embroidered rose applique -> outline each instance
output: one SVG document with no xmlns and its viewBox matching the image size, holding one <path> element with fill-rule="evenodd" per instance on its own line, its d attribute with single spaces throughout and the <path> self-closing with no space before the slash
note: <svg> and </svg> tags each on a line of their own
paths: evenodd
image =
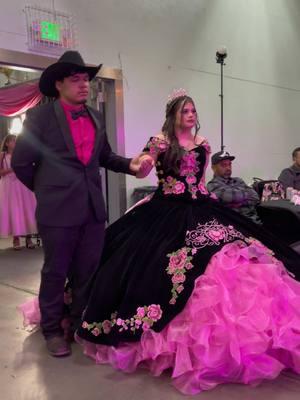
<svg viewBox="0 0 300 400">
<path fill-rule="evenodd" d="M 156 137 L 152 137 L 148 142 L 144 150 L 148 150 L 151 155 L 157 155 L 161 153 L 166 151 L 169 145 L 166 141 L 160 138 Z"/>
<path fill-rule="evenodd" d="M 197 198 L 197 193 L 198 189 L 196 183 L 197 185 L 197 179 L 196 175 L 199 170 L 199 161 L 197 161 L 198 154 L 196 152 L 192 151 L 185 154 L 184 154 L 181 160 L 180 167 L 180 176 L 185 177 L 185 181 L 187 185 L 187 189 L 191 194 L 192 198 L 195 199 Z"/>
<path fill-rule="evenodd" d="M 168 267 L 166 269 L 167 273 L 172 276 L 171 280 L 173 285 L 171 290 L 172 296 L 169 302 L 170 304 L 174 305 L 178 296 L 184 289 L 184 283 L 186 279 L 185 275 L 187 271 L 193 268 L 194 266 L 191 262 L 193 258 L 191 255 L 193 249 L 186 247 L 180 249 L 167 255 L 169 259 Z"/>
<path fill-rule="evenodd" d="M 130 329 L 134 333 L 136 330 L 141 329 L 144 331 L 150 329 L 156 321 L 157 322 L 162 316 L 162 311 L 160 305 L 153 304 L 151 305 L 142 307 L 138 307 L 135 315 L 128 319 L 123 319 L 118 317 L 117 313 L 113 313 L 110 320 L 105 320 L 101 322 L 94 322 L 90 324 L 85 321 L 82 324 L 82 328 L 89 330 L 94 336 L 98 336 L 101 334 L 108 334 L 111 332 L 112 328 L 116 327 L 119 332 Z"/>
<path fill-rule="evenodd" d="M 180 164 L 180 176 L 186 176 L 186 177 L 190 175 L 192 176 L 197 174 L 198 171 L 199 173 L 199 161 L 197 161 L 198 154 L 194 151 L 189 151 L 191 152 L 186 152 L 182 157 Z"/>
<path fill-rule="evenodd" d="M 211 152 L 211 148 L 209 143 L 206 138 L 201 144 L 201 146 L 203 146 L 208 154 L 212 153 Z"/>
<path fill-rule="evenodd" d="M 174 178 L 170 176 L 168 176 L 165 180 L 162 187 L 164 194 L 177 194 L 175 195 L 181 194 L 185 192 L 185 186 L 183 182 L 179 181 Z"/>
<path fill-rule="evenodd" d="M 245 238 L 243 234 L 230 225 L 226 226 L 220 223 L 216 219 L 212 219 L 212 220 L 204 224 L 198 224 L 196 229 L 191 231 L 187 231 L 185 241 L 186 245 L 194 248 L 199 249 L 203 248 L 207 246 L 219 245 L 222 243 L 227 243 L 232 241 L 238 238 L 244 240 Z"/>
<path fill-rule="evenodd" d="M 198 190 L 199 190 L 201 194 L 208 195 L 209 193 L 206 187 L 203 182 L 200 181 L 198 185 Z"/>
</svg>

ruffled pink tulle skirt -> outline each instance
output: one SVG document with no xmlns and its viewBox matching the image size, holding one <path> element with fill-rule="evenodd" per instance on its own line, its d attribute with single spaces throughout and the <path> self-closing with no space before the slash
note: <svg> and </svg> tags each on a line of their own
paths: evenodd
<svg viewBox="0 0 300 400">
<path fill-rule="evenodd" d="M 23 323 L 24 327 L 34 329 L 39 325 L 41 317 L 39 306 L 38 297 L 33 297 L 35 298 L 31 299 L 20 305 L 16 308 L 23 314 Z"/>
<path fill-rule="evenodd" d="M 175 387 L 185 394 L 195 394 L 212 388 L 221 383 L 234 383 L 255 384 L 264 379 L 274 379 L 284 369 L 291 369 L 300 375 L 300 284 L 291 277 L 280 262 L 274 258 L 270 252 L 258 242 L 254 241 L 251 245 L 244 247 L 237 242 L 223 246 L 221 251 L 213 256 L 204 274 L 197 279 L 192 294 L 183 311 L 174 318 L 161 332 L 157 333 L 150 329 L 144 332 L 139 342 L 124 344 L 116 348 L 87 342 L 77 337 L 78 342 L 83 346 L 85 354 L 93 358 L 97 364 L 108 363 L 118 370 L 133 372 L 138 366 L 147 367 L 156 377 L 169 368 Z M 20 308 L 26 313 L 24 306 Z"/>
</svg>

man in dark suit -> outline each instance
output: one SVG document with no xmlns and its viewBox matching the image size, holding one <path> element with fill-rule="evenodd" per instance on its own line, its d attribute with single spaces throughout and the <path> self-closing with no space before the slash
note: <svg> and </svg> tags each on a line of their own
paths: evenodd
<svg viewBox="0 0 300 400">
<path fill-rule="evenodd" d="M 100 260 L 104 238 L 104 230 L 106 217 L 99 168 L 104 167 L 116 172 L 121 172 L 143 177 L 149 173 L 153 162 L 148 156 L 137 157 L 133 159 L 126 159 L 113 153 L 107 139 L 103 118 L 98 111 L 86 105 L 89 91 L 89 82 L 97 73 L 101 67 L 87 67 L 78 52 L 68 51 L 55 63 L 49 66 L 42 74 L 39 85 L 42 93 L 47 96 L 56 98 L 55 101 L 29 110 L 25 119 L 23 132 L 18 138 L 12 160 L 12 166 L 17 176 L 27 187 L 35 192 L 37 200 L 36 216 L 40 235 L 42 239 L 44 252 L 44 263 L 41 273 L 41 282 L 39 294 L 39 302 L 41 314 L 41 328 L 46 340 L 49 353 L 54 356 L 65 356 L 71 353 L 70 343 L 64 339 L 61 323 L 63 318 L 64 302 L 64 286 L 67 278 L 72 278 L 71 335 L 75 331 L 87 301 L 89 282 Z"/>
</svg>

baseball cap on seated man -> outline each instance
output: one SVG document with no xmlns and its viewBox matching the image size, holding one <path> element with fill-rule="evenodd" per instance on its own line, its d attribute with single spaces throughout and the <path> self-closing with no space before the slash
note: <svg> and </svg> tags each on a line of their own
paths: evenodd
<svg viewBox="0 0 300 400">
<path fill-rule="evenodd" d="M 235 157 L 229 154 L 229 153 L 225 151 L 221 151 L 212 155 L 211 160 L 212 165 L 215 165 L 224 160 L 229 160 L 231 161 L 235 159 Z"/>
</svg>

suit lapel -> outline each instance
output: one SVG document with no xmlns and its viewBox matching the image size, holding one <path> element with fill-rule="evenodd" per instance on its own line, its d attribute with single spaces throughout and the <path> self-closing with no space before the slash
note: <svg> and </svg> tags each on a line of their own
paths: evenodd
<svg viewBox="0 0 300 400">
<path fill-rule="evenodd" d="M 60 127 L 63 134 L 64 139 L 69 150 L 73 156 L 77 157 L 72 137 L 68 122 L 63 109 L 58 99 L 54 103 L 54 110 Z"/>
</svg>

